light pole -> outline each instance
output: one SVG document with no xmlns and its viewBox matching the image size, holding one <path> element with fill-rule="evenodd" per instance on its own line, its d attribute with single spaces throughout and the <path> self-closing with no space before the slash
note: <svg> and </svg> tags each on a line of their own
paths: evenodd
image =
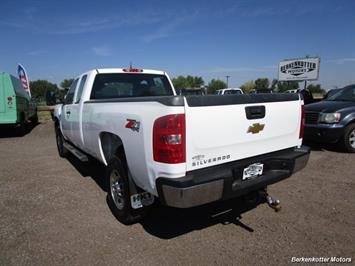
<svg viewBox="0 0 355 266">
<path fill-rule="evenodd" d="M 225 76 L 226 78 L 227 88 L 229 87 L 229 83 L 228 80 L 229 82 L 229 77 L 231 76 L 227 75 Z"/>
</svg>

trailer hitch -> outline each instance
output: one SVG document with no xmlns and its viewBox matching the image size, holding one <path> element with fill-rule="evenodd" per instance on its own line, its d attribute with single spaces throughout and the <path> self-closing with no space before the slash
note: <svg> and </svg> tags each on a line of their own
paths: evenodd
<svg viewBox="0 0 355 266">
<path fill-rule="evenodd" d="M 260 197 L 267 203 L 269 207 L 275 210 L 275 212 L 279 212 L 281 209 L 281 204 L 280 200 L 273 197 L 268 194 L 266 189 L 259 191 Z"/>
</svg>

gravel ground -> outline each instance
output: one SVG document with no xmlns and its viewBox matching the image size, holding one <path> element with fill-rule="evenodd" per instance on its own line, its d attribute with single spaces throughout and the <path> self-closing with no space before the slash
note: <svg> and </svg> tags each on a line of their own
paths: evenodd
<svg viewBox="0 0 355 266">
<path fill-rule="evenodd" d="M 107 205 L 106 200 L 105 184 L 102 180 L 103 167 L 97 163 L 84 164 L 79 162 L 74 158 L 62 159 L 57 155 L 52 123 L 39 124 L 23 137 L 13 137 L 7 132 L 0 132 L 0 265 L 204 265 L 208 264 L 229 265 L 283 265 L 291 263 L 292 257 L 335 257 L 352 258 L 353 265 L 355 258 L 355 154 L 346 154 L 330 148 L 314 147 L 307 168 L 292 177 L 270 187 L 269 192 L 281 199 L 283 210 L 277 214 L 263 203 L 254 208 L 236 200 L 183 211 L 158 205 L 145 220 L 132 226 L 125 226 L 115 219 Z"/>
</svg>

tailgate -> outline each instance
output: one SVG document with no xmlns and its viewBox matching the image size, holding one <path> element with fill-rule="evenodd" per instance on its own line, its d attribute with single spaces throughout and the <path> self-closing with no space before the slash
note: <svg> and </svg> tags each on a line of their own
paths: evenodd
<svg viewBox="0 0 355 266">
<path fill-rule="evenodd" d="M 264 95 L 212 96 L 202 96 L 201 99 L 187 97 L 185 106 L 186 118 L 186 155 L 187 171 L 194 170 L 250 157 L 297 146 L 302 145 L 299 136 L 301 113 L 301 101 L 297 94 L 290 94 L 283 96 L 274 94 L 268 96 Z"/>
</svg>

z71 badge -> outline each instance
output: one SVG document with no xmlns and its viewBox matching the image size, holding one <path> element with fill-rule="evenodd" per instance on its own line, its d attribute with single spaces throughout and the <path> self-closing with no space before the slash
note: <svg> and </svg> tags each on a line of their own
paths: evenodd
<svg viewBox="0 0 355 266">
<path fill-rule="evenodd" d="M 140 122 L 137 121 L 132 119 L 127 119 L 127 123 L 128 122 L 125 126 L 125 128 L 128 128 L 132 130 L 133 131 L 139 132 L 140 126 Z"/>
</svg>

